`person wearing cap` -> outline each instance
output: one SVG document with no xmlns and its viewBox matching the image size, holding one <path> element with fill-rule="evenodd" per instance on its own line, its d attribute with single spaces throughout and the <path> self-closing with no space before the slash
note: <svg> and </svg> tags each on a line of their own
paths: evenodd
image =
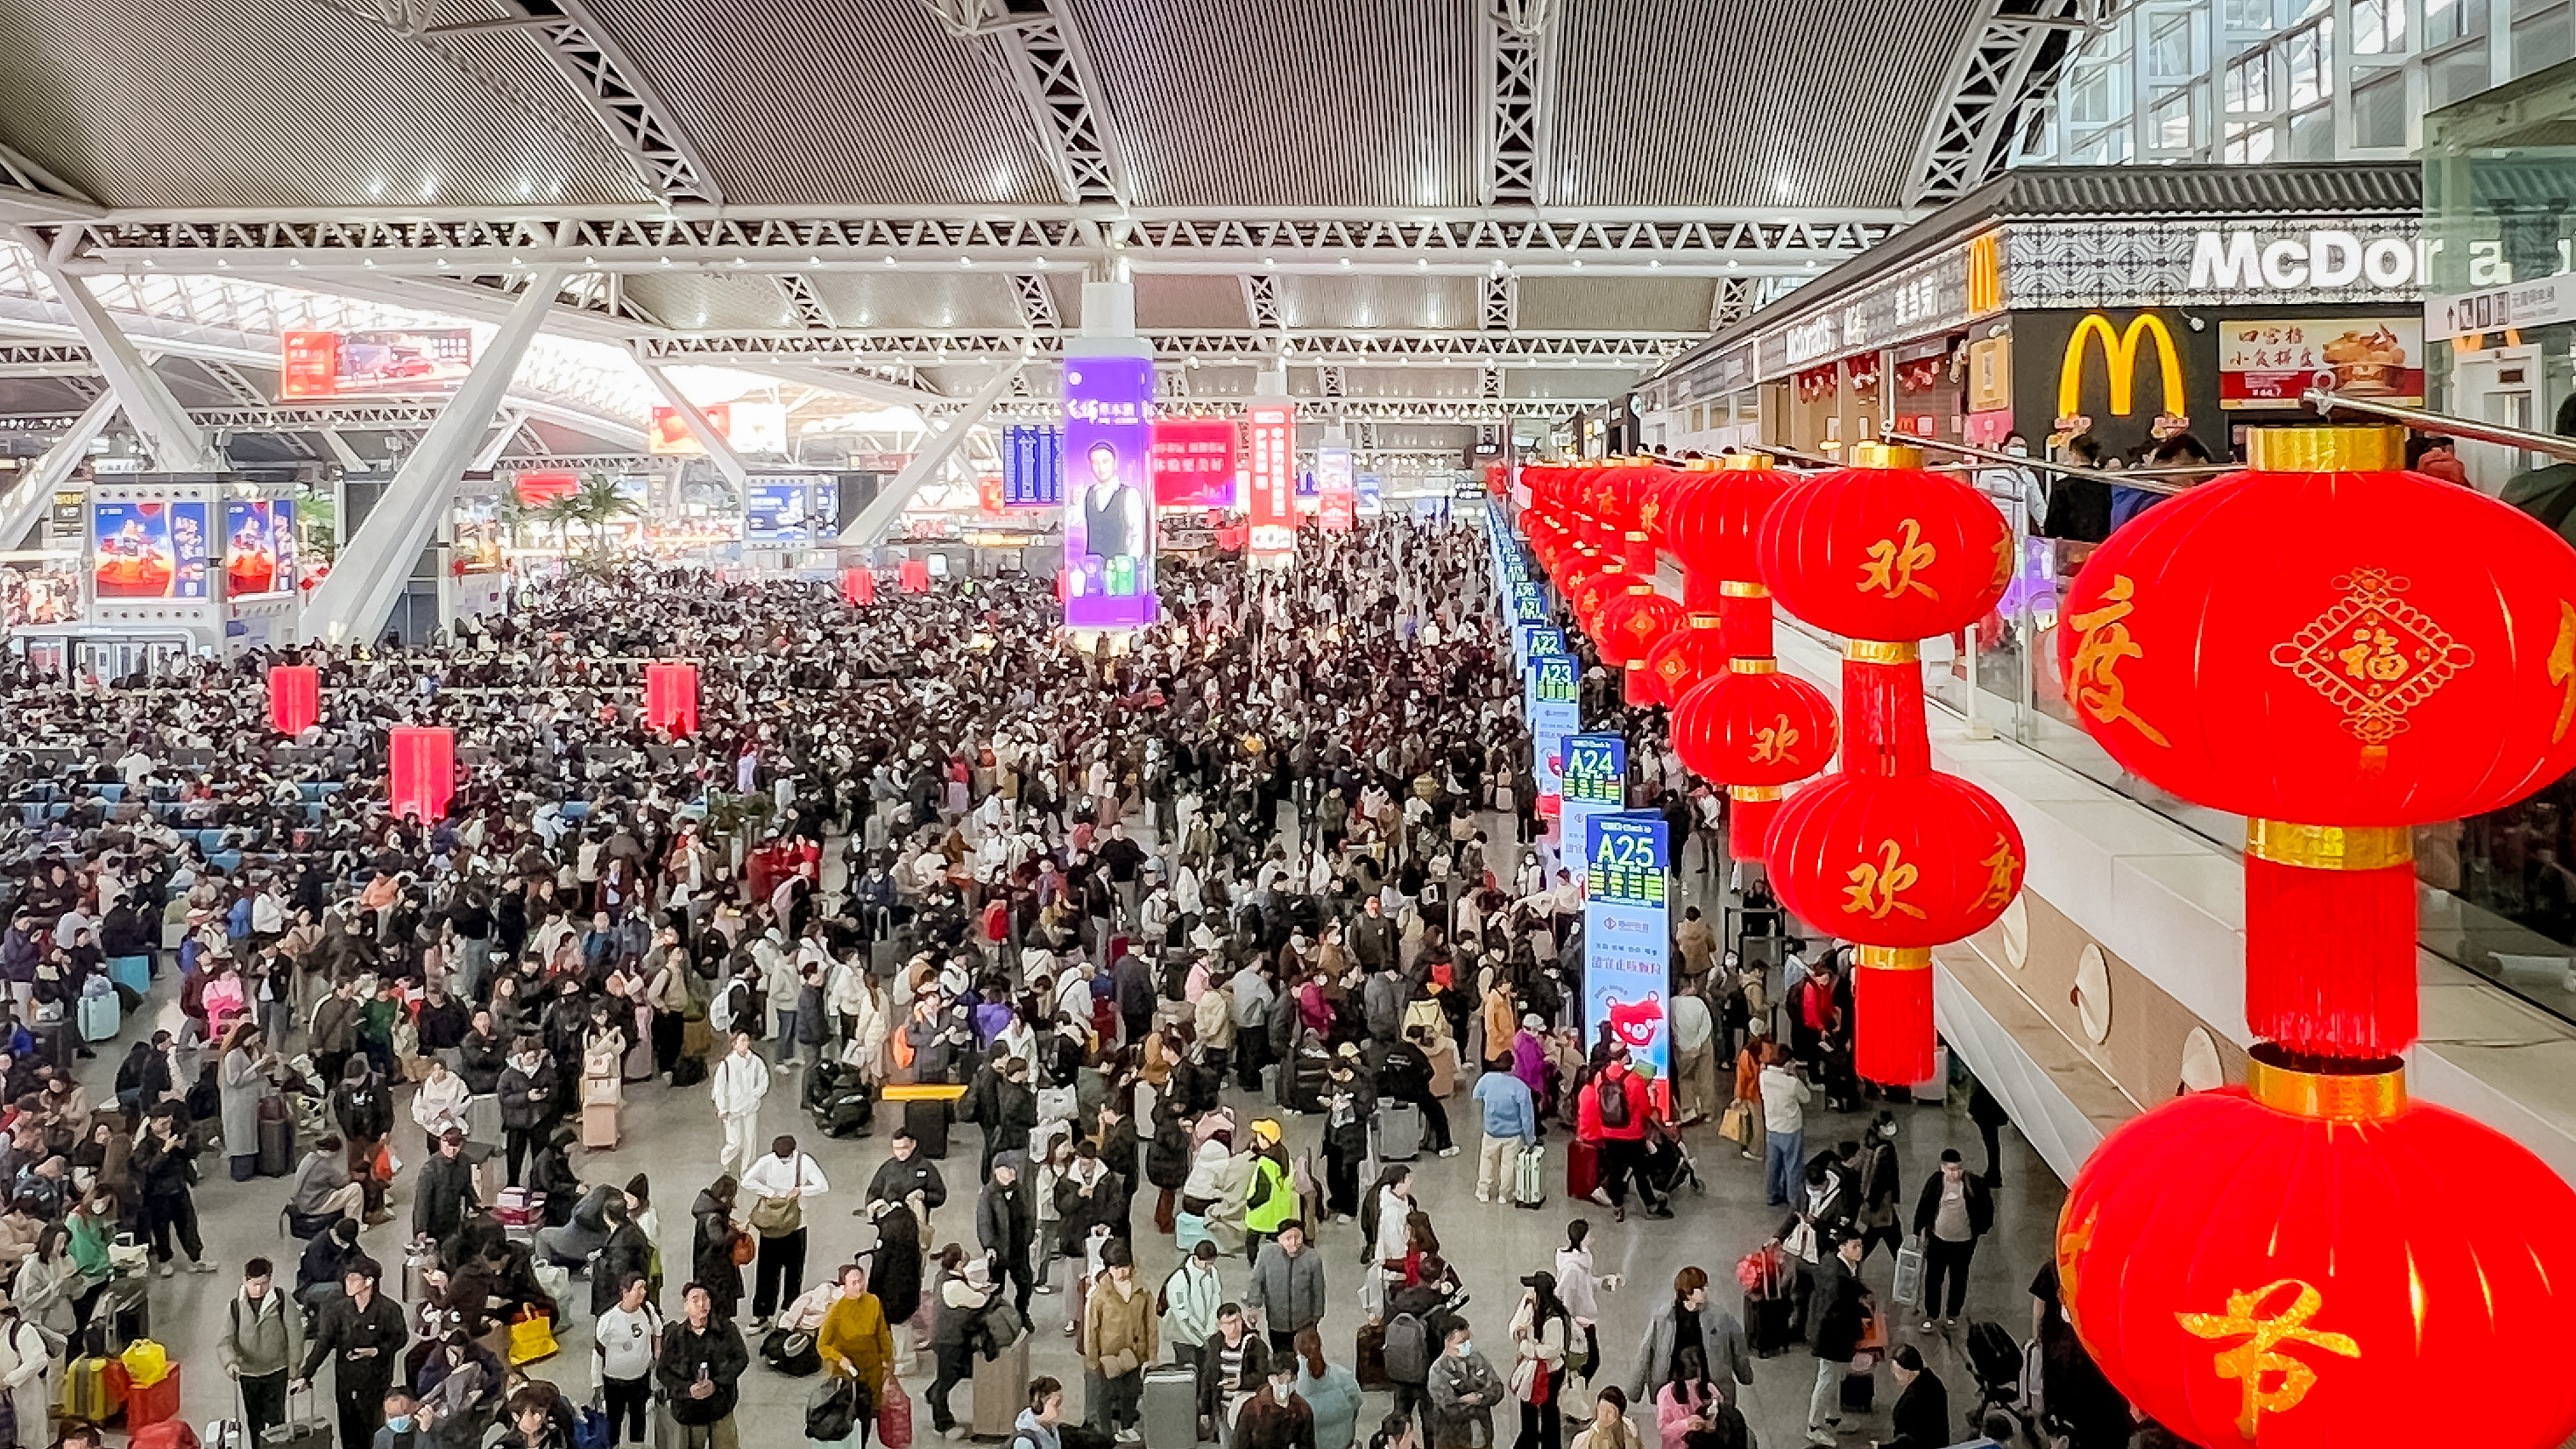
<svg viewBox="0 0 2576 1449">
<path fill-rule="evenodd" d="M 1510 1071 L 1488 1071 L 1480 1074 L 1470 1095 L 1482 1110 L 1482 1133 L 1475 1199 L 1480 1202 L 1508 1199 L 1513 1188 L 1512 1171 L 1516 1154 L 1538 1143 L 1537 1108 L 1529 1087 Z"/>
<path fill-rule="evenodd" d="M 1153 1300 L 1136 1281 L 1132 1257 L 1124 1240 L 1111 1240 L 1102 1251 L 1103 1271 L 1084 1304 L 1081 1344 L 1087 1375 L 1088 1428 L 1127 1440 L 1135 1439 L 1145 1368 L 1153 1362 L 1158 1352 Z"/>
<path fill-rule="evenodd" d="M 1282 1141 L 1282 1128 L 1276 1120 L 1265 1118 L 1251 1123 L 1253 1146 L 1245 1193 L 1246 1262 L 1257 1263 L 1263 1245 L 1278 1235 L 1283 1224 L 1295 1218 L 1299 1210 L 1298 1196 Z"/>
<path fill-rule="evenodd" d="M 478 1200 L 471 1167 L 461 1154 L 466 1138 L 460 1126 L 450 1125 L 437 1137 L 437 1152 L 422 1166 L 414 1184 L 413 1234 L 416 1240 L 444 1241 L 462 1225 L 466 1203 Z"/>
<path fill-rule="evenodd" d="M 1165 1279 L 1159 1295 L 1163 1305 L 1161 1328 L 1163 1339 L 1171 1345 L 1176 1363 L 1196 1370 L 1205 1341 L 1216 1331 L 1216 1319 L 1225 1294 L 1218 1267 L 1219 1253 L 1213 1241 L 1202 1239 Z"/>
<path fill-rule="evenodd" d="M 1292 1217 L 1280 1222 L 1273 1240 L 1264 1244 L 1254 1266 L 1244 1299 L 1248 1317 L 1265 1332 L 1273 1353 L 1286 1353 L 1292 1348 L 1297 1331 L 1318 1325 L 1327 1306 L 1326 1271 L 1322 1253 L 1309 1245 L 1302 1222 Z"/>
<path fill-rule="evenodd" d="M 1645 1080 L 1630 1069 L 1626 1045 L 1613 1041 L 1608 1061 L 1578 1095 L 1578 1137 L 1599 1150 L 1600 1168 L 1596 1201 L 1605 1193 L 1615 1221 L 1625 1221 L 1627 1191 L 1632 1178 L 1648 1217 L 1671 1218 L 1671 1209 L 1656 1198 L 1643 1172 L 1646 1125 L 1653 1110 L 1651 1094 Z M 1612 1110 L 1604 1111 L 1604 1100 L 1613 1101 Z"/>
<path fill-rule="evenodd" d="M 1007 1277 L 1013 1286 L 1015 1306 L 1024 1318 L 1036 1284 L 1032 1252 L 1036 1230 L 1033 1185 L 1022 1180 L 1027 1168 L 1026 1155 L 1015 1150 L 997 1155 L 989 1180 L 979 1193 L 976 1210 L 976 1227 L 979 1245 L 992 1259 L 996 1277 Z"/>
<path fill-rule="evenodd" d="M 402 1308 L 377 1291 L 382 1269 L 371 1259 L 362 1256 L 349 1261 L 342 1275 L 342 1294 L 324 1304 L 299 1371 L 289 1385 L 290 1393 L 305 1389 L 326 1359 L 333 1363 L 341 1449 L 368 1449 L 383 1420 L 382 1400 L 395 1381 L 409 1336 Z"/>
</svg>

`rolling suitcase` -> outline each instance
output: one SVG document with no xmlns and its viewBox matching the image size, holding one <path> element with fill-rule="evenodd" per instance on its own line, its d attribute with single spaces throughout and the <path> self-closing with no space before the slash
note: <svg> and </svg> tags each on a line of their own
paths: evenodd
<svg viewBox="0 0 2576 1449">
<path fill-rule="evenodd" d="M 258 1121 L 257 1171 L 260 1176 L 274 1178 L 288 1176 L 295 1167 L 294 1122 L 280 1118 L 263 1118 Z"/>
<path fill-rule="evenodd" d="M 133 1430 L 174 1419 L 179 1412 L 181 1372 L 179 1363 L 172 1360 L 161 1378 L 148 1385 L 129 1384 L 125 1405 L 127 1428 Z"/>
<path fill-rule="evenodd" d="M 917 1152 L 931 1160 L 944 1160 L 948 1150 L 949 1126 L 954 1104 L 945 1100 L 910 1100 L 903 1103 L 903 1121 L 905 1128 L 915 1140 Z"/>
<path fill-rule="evenodd" d="M 1577 1140 L 1569 1143 L 1566 1154 L 1567 1168 L 1567 1192 L 1570 1199 L 1589 1200 L 1599 1188 L 1598 1148 Z"/>
<path fill-rule="evenodd" d="M 1412 1103 L 1381 1099 L 1376 1120 L 1377 1155 L 1380 1162 L 1408 1162 L 1419 1157 L 1423 1124 L 1420 1108 Z"/>
<path fill-rule="evenodd" d="M 1756 1357 L 1767 1358 L 1781 1355 L 1797 1342 L 1794 1330 L 1794 1300 L 1786 1295 L 1758 1297 L 1748 1293 L 1744 1301 L 1744 1316 L 1749 1344 Z"/>
<path fill-rule="evenodd" d="M 1141 1403 L 1141 1427 L 1145 1449 L 1193 1449 L 1198 1441 L 1197 1410 L 1197 1381 L 1195 1372 L 1187 1367 L 1165 1366 L 1145 1371 Z"/>
<path fill-rule="evenodd" d="M 1926 1275 L 1926 1261 L 1924 1251 L 1920 1246 L 1905 1246 L 1897 1250 L 1891 1295 L 1898 1305 L 1912 1306 L 1920 1304 Z"/>
<path fill-rule="evenodd" d="M 587 1149 L 602 1150 L 617 1148 L 620 1136 L 620 1105 L 614 1102 L 584 1104 L 582 1111 L 582 1146 Z"/>
<path fill-rule="evenodd" d="M 1545 1206 L 1543 1161 L 1544 1147 L 1534 1144 L 1520 1150 L 1514 1157 L 1510 1202 L 1517 1208 L 1535 1210 Z"/>
<path fill-rule="evenodd" d="M 1874 1374 L 1867 1371 L 1852 1371 L 1846 1373 L 1840 1384 L 1839 1395 L 1840 1406 L 1846 1412 L 1868 1413 L 1874 1411 Z"/>
<path fill-rule="evenodd" d="M 1288 1110 L 1303 1114 L 1317 1113 L 1323 1109 L 1323 1095 L 1329 1079 L 1331 1056 L 1325 1048 L 1317 1045 L 1300 1048 L 1280 1077 L 1282 1105 Z"/>
<path fill-rule="evenodd" d="M 107 993 L 81 996 L 78 1006 L 78 1024 L 82 1040 L 89 1042 L 107 1041 L 116 1037 L 121 1027 L 121 1003 L 111 988 Z"/>
<path fill-rule="evenodd" d="M 988 1359 L 974 1353 L 972 1379 L 973 1407 L 971 1430 L 976 1438 L 1002 1438 L 1011 1435 L 1018 1413 L 1027 1405 L 1031 1335 L 1025 1331 L 996 1358 Z"/>
<path fill-rule="evenodd" d="M 38 1022 L 33 1028 L 38 1063 L 58 1067 L 68 1073 L 74 1069 L 79 1043 L 75 1023 L 65 1020 Z"/>
</svg>

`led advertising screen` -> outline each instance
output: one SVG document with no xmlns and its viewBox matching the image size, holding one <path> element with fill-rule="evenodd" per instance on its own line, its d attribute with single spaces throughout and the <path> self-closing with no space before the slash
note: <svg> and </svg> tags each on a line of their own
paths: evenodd
<svg viewBox="0 0 2576 1449">
<path fill-rule="evenodd" d="M 699 409 L 715 433 L 739 454 L 782 455 L 787 452 L 787 415 L 783 404 L 748 400 L 704 405 Z M 651 409 L 647 450 L 654 454 L 696 456 L 706 452 L 676 408 L 658 404 Z"/>
<path fill-rule="evenodd" d="M 292 581 L 282 580 L 272 533 L 272 505 L 266 500 L 235 500 L 225 502 L 225 563 L 228 596 L 234 598 L 271 593 L 290 587 Z"/>
<path fill-rule="evenodd" d="M 283 337 L 280 379 L 281 400 L 431 394 L 451 391 L 471 372 L 474 350 L 473 332 L 468 328 L 359 331 L 290 331 Z"/>
<path fill-rule="evenodd" d="M 291 591 L 297 587 L 299 580 L 299 545 L 296 522 L 296 505 L 293 500 L 281 499 L 271 503 L 271 543 L 277 566 L 276 588 L 281 591 Z"/>
<path fill-rule="evenodd" d="M 1018 425 L 1005 428 L 1003 453 L 1002 506 L 1006 509 L 1057 507 L 1063 502 L 1063 430 L 1048 426 Z"/>
<path fill-rule="evenodd" d="M 1318 525 L 1323 532 L 1342 532 L 1352 529 L 1355 515 L 1356 493 L 1353 455 L 1348 447 L 1330 444 L 1318 448 L 1316 470 L 1319 500 Z"/>
<path fill-rule="evenodd" d="M 1670 987 L 1668 892 L 1671 851 L 1667 824 L 1659 814 L 1641 811 L 1593 814 L 1586 819 L 1580 847 L 1575 847 L 1568 824 L 1570 854 L 1578 848 L 1585 903 L 1584 1028 L 1587 1040 L 1597 1040 L 1604 1025 L 1629 1049 L 1631 1067 L 1647 1077 L 1659 1107 L 1666 1099 L 1671 1069 L 1670 1034 L 1665 999 Z"/>
<path fill-rule="evenodd" d="M 1157 610 L 1153 579 L 1154 527 L 1149 463 L 1155 379 L 1150 356 L 1074 356 L 1066 359 L 1064 453 L 1069 482 L 1065 504 L 1065 623 L 1073 628 L 1130 629 L 1153 623 Z"/>
<path fill-rule="evenodd" d="M 1250 529 L 1247 563 L 1254 568 L 1286 567 L 1292 560 L 1298 515 L 1293 500 L 1295 412 L 1291 402 L 1254 402 L 1248 410 L 1250 436 L 1248 521 Z"/>
<path fill-rule="evenodd" d="M 201 599 L 207 597 L 209 560 L 206 504 L 202 502 L 98 502 L 93 509 L 93 589 L 100 599 Z"/>
<path fill-rule="evenodd" d="M 752 547 L 804 547 L 828 540 L 837 533 L 837 492 L 832 480 L 812 477 L 776 478 L 754 477 L 746 487 L 745 542 Z"/>
<path fill-rule="evenodd" d="M 1160 508 L 1227 509 L 1234 506 L 1238 440 L 1236 424 L 1230 419 L 1172 419 L 1153 422 L 1151 450 L 1154 500 Z"/>
</svg>

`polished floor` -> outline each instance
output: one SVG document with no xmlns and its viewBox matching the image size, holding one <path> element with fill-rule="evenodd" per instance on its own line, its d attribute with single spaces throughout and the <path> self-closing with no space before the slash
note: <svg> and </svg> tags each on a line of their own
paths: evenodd
<svg viewBox="0 0 2576 1449">
<path fill-rule="evenodd" d="M 1706 1194 L 1681 1198 L 1675 1220 L 1612 1222 L 1606 1209 L 1556 1200 L 1537 1213 L 1474 1201 L 1474 1151 L 1418 1164 L 1417 1191 L 1465 1278 L 1480 1350 L 1507 1365 L 1507 1327 L 1524 1273 L 1550 1265 L 1569 1217 L 1591 1220 L 1598 1272 L 1625 1275 L 1624 1290 L 1604 1297 L 1600 1334 L 1607 1375 L 1630 1375 L 1644 1325 L 1680 1267 L 1703 1266 L 1731 1305 L 1735 1261 L 1773 1234 L 1782 1215 L 1763 1206 L 1760 1167 L 1703 1127 L 1691 1135 Z M 300 1245 L 278 1234 L 283 1181 L 229 1182 L 215 1157 L 197 1197 L 210 1257 L 224 1271 L 153 1282 L 153 1329 L 183 1366 L 182 1414 L 197 1425 L 236 1413 L 213 1349 L 241 1262 L 264 1253 L 287 1265 Z M 578 1160 L 585 1179 L 621 1182 L 639 1170 L 652 1178 L 666 1264 L 688 1263 L 688 1200 L 715 1175 L 720 1136 L 705 1089 L 631 1088 L 624 1147 Z M 2030 1333 L 2029 1281 L 2042 1259 L 2063 1189 L 2008 1130 L 1996 1229 L 1975 1255 L 1968 1315 L 2001 1321 L 2020 1338 Z M 760 1133 L 797 1132 L 829 1172 L 839 1210 L 816 1212 L 808 1259 L 809 1282 L 872 1242 L 872 1232 L 848 1213 L 884 1152 L 882 1139 L 824 1140 L 793 1106 L 792 1086 L 778 1086 Z M 1763 1445 L 1776 1449 L 1801 1442 L 1814 1360 L 1798 1351 L 1761 1363 L 1742 1404 Z M 755 1363 L 743 1386 L 742 1443 L 774 1445 L 800 1433 L 809 1380 L 786 1379 Z M 1903 1105 L 1899 1145 L 1910 1184 L 1933 1172 L 1941 1148 L 1955 1145 L 1978 1161 L 1977 1132 L 1956 1107 Z M 1323 1228 L 1333 1307 L 1324 1322 L 1329 1353 L 1346 1361 L 1359 1324 L 1356 1226 Z M 953 1202 L 934 1222 L 934 1243 L 970 1236 L 976 1129 L 960 1128 L 945 1165 Z M 1080 1364 L 1063 1329 L 1067 1295 L 1036 1298 L 1033 1370 L 1080 1384 Z M 1922 1343 L 1961 1417 L 1976 1396 L 1954 1336 L 1924 1335 L 1901 1323 L 1897 1337 Z M 591 1392 L 587 1323 L 565 1324 L 561 1356 L 534 1369 L 578 1398 Z M 397 1219 L 361 1240 L 390 1268 L 398 1268 L 409 1216 L 408 1167 L 396 1190 Z M 1178 1261 L 1169 1239 L 1152 1233 L 1149 1211 L 1139 1211 L 1141 1272 L 1156 1283 Z M 1847 1444 L 1884 1432 L 1895 1387 L 1882 1366 L 1875 1415 L 1845 1424 Z M 84 1079 L 104 1099 L 118 1054 L 141 1024 L 129 1022 L 124 1040 L 85 1066 Z M 1810 1126 L 1810 1146 L 1857 1134 L 1862 1119 L 1826 1118 Z M 1318 1119 L 1287 1119 L 1291 1150 L 1313 1140 Z M 1884 1293 L 1892 1267 L 1883 1251 L 1867 1265 L 1866 1279 Z M 166 978 L 143 1016 L 175 1012 Z M 1239 1256 L 1225 1265 L 1230 1287 L 1247 1273 Z M 965 1419 L 970 1392 L 961 1386 L 954 1405 Z M 1466 1127 L 1464 1090 L 1452 1118 Z M 1375 1394 L 1362 1423 L 1384 1412 Z M 921 1435 L 930 1433 L 927 1411 L 915 1414 Z M 926 1372 L 906 1379 L 917 1397 Z"/>
</svg>

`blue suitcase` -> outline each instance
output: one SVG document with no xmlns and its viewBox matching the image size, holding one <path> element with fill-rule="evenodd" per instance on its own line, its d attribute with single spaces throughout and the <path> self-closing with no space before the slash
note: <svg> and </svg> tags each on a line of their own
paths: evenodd
<svg viewBox="0 0 2576 1449">
<path fill-rule="evenodd" d="M 122 1004 L 112 991 L 104 994 L 82 996 L 78 1003 L 78 1023 L 82 1039 L 87 1042 L 109 1041 L 116 1037 L 121 1027 Z"/>
<path fill-rule="evenodd" d="M 110 980 L 115 984 L 129 989 L 140 995 L 148 995 L 151 981 L 151 958 L 147 955 L 112 957 L 107 962 Z"/>
</svg>

